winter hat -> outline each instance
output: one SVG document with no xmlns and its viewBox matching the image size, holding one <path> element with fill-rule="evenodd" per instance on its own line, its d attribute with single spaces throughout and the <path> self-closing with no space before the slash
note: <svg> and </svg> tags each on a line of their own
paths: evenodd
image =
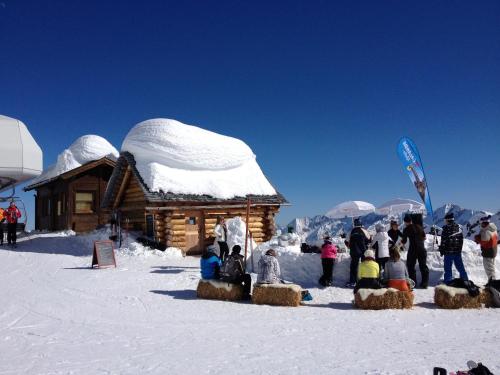
<svg viewBox="0 0 500 375">
<path fill-rule="evenodd" d="M 361 220 L 359 218 L 355 218 L 357 219 L 354 219 L 354 227 L 361 227 L 362 225 Z"/>
<path fill-rule="evenodd" d="M 239 245 L 234 245 L 232 249 L 232 252 L 235 253 L 239 254 L 241 250 L 241 246 Z"/>
<path fill-rule="evenodd" d="M 480 220 L 481 223 L 489 223 L 490 221 L 491 216 L 489 214 L 488 216 L 482 217 Z"/>
<path fill-rule="evenodd" d="M 453 220 L 455 219 L 454 217 L 454 213 L 452 212 L 450 212 L 445 215 L 445 220 Z"/>
<path fill-rule="evenodd" d="M 375 227 L 376 231 L 377 232 L 381 232 L 385 231 L 385 228 L 383 224 L 379 223 L 378 224 L 377 223 Z"/>
<path fill-rule="evenodd" d="M 407 215 L 404 216 L 404 222 L 407 223 L 411 223 L 412 221 L 412 220 L 411 216 L 407 214 Z"/>
<path fill-rule="evenodd" d="M 208 245 L 206 249 L 207 253 L 216 253 L 216 250 L 214 245 Z"/>
<path fill-rule="evenodd" d="M 276 257 L 276 253 L 275 250 L 271 249 L 269 249 L 265 254 L 269 256 L 273 256 Z"/>
<path fill-rule="evenodd" d="M 367 258 L 375 258 L 375 254 L 373 250 L 369 249 L 364 252 L 364 257 Z"/>
</svg>

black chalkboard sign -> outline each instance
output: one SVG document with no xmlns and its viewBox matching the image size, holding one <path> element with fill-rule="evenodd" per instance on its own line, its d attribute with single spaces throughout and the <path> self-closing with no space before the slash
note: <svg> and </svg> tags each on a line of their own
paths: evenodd
<svg viewBox="0 0 500 375">
<path fill-rule="evenodd" d="M 113 241 L 94 241 L 94 246 L 92 262 L 92 267 L 105 268 L 112 267 L 116 267 L 116 262 L 113 245 Z"/>
</svg>

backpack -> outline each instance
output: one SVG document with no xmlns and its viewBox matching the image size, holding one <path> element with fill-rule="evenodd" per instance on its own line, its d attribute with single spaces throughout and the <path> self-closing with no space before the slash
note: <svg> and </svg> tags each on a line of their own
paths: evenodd
<svg viewBox="0 0 500 375">
<path fill-rule="evenodd" d="M 481 364 L 483 363 L 478 363 L 476 368 L 470 369 L 468 373 L 468 374 L 477 375 L 493 375 L 493 373 L 485 366 Z"/>
<path fill-rule="evenodd" d="M 225 261 L 222 267 L 220 272 L 221 280 L 231 282 L 236 280 L 243 273 L 241 272 L 242 266 L 241 261 L 239 257 L 233 256 L 229 256 Z"/>
</svg>

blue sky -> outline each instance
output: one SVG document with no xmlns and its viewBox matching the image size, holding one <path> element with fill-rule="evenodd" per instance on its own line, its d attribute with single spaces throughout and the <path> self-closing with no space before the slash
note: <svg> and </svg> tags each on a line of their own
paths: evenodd
<svg viewBox="0 0 500 375">
<path fill-rule="evenodd" d="M 396 146 L 400 136 L 407 135 L 416 141 L 424 161 L 434 207 L 450 201 L 471 208 L 500 209 L 498 162 L 500 155 L 500 1 L 463 2 L 457 1 L 181 1 L 28 1 L 0 0 L 0 113 L 23 120 L 43 149 L 45 166 L 54 162 L 57 154 L 82 134 L 101 134 L 118 148 L 129 129 L 137 122 L 154 117 L 172 118 L 244 140 L 251 146 L 264 172 L 294 206 L 282 210 L 279 220 L 282 224 L 297 216 L 320 214 L 343 200 L 364 200 L 377 204 L 396 197 L 419 199 L 397 157 Z M 32 211 L 32 193 L 22 195 Z"/>
</svg>

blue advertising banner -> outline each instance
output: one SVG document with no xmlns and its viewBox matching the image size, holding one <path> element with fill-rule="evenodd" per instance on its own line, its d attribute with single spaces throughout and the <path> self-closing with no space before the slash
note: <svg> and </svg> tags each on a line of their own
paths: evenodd
<svg viewBox="0 0 500 375">
<path fill-rule="evenodd" d="M 400 139 L 398 146 L 398 155 L 404 166 L 410 178 L 417 190 L 427 210 L 427 216 L 433 220 L 433 213 L 432 206 L 424 170 L 420 155 L 414 142 L 410 138 L 404 137 Z"/>
</svg>

